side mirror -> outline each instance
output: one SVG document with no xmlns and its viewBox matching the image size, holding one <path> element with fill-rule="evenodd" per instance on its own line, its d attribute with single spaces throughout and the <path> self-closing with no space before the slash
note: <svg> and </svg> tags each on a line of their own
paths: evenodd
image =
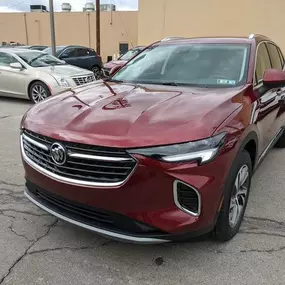
<svg viewBox="0 0 285 285">
<path fill-rule="evenodd" d="M 11 63 L 10 66 L 11 68 L 21 70 L 23 69 L 23 66 L 18 62 L 13 62 L 15 63 Z"/>
<path fill-rule="evenodd" d="M 285 86 L 285 72 L 277 69 L 267 69 L 264 74 L 263 79 L 263 84 L 268 87 L 272 88 L 276 88 Z"/>
<path fill-rule="evenodd" d="M 110 70 L 109 75 L 112 76 L 119 71 L 122 67 L 123 66 L 117 65 L 115 66 Z"/>
</svg>

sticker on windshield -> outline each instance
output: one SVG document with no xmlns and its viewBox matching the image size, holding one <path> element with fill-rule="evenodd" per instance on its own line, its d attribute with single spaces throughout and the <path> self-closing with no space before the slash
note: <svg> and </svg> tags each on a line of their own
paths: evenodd
<svg viewBox="0 0 285 285">
<path fill-rule="evenodd" d="M 218 79 L 217 82 L 219 84 L 220 84 L 235 85 L 236 83 L 236 81 L 234 80 Z"/>
</svg>

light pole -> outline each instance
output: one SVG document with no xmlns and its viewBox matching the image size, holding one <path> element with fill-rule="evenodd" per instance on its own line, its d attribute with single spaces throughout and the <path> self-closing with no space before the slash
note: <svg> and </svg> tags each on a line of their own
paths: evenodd
<svg viewBox="0 0 285 285">
<path fill-rule="evenodd" d="M 56 47 L 55 32 L 54 15 L 54 11 L 53 0 L 49 0 L 49 6 L 50 20 L 50 24 L 51 40 L 52 53 L 55 57 L 56 53 Z"/>
<path fill-rule="evenodd" d="M 98 55 L 100 55 L 101 49 L 101 47 L 100 42 L 101 44 L 100 35 L 100 0 L 96 0 L 96 50 Z"/>
</svg>

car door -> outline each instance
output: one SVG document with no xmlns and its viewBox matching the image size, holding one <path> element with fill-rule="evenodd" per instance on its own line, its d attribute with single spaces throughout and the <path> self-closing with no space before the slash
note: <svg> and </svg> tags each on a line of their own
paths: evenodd
<svg viewBox="0 0 285 285">
<path fill-rule="evenodd" d="M 11 67 L 10 66 L 11 63 L 15 63 L 19 62 L 15 57 L 9 54 L 4 52 L 0 52 L 0 93 L 2 96 L 21 97 L 26 97 L 27 93 L 25 81 L 27 75 L 25 69 L 19 70 L 21 69 L 15 69 Z"/>
<path fill-rule="evenodd" d="M 256 58 L 255 79 L 255 89 L 258 93 L 259 97 L 257 101 L 257 117 L 256 124 L 259 131 L 260 151 L 265 150 L 279 130 L 277 119 L 279 111 L 280 103 L 280 97 L 279 88 L 273 88 L 269 90 L 263 86 L 263 80 L 264 72 L 268 69 L 272 68 L 272 64 L 268 49 L 265 42 L 258 45 Z"/>
<path fill-rule="evenodd" d="M 66 48 L 59 56 L 59 59 L 61 59 L 68 63 L 69 64 L 73 65 L 78 66 L 77 57 L 77 48 L 73 47 L 68 47 L 70 48 Z"/>
<path fill-rule="evenodd" d="M 276 44 L 270 42 L 266 43 L 266 44 L 271 60 L 272 66 L 274 69 L 283 70 L 284 66 L 284 57 L 280 49 Z M 277 93 L 279 97 L 279 111 L 277 117 L 277 127 L 280 129 L 285 126 L 285 86 L 277 89 Z"/>
<path fill-rule="evenodd" d="M 76 52 L 78 64 L 77 66 L 82 67 L 80 68 L 88 69 L 90 70 L 93 65 L 92 64 L 92 57 L 88 49 L 87 48 L 79 47 L 81 48 L 77 48 L 77 52 Z"/>
</svg>

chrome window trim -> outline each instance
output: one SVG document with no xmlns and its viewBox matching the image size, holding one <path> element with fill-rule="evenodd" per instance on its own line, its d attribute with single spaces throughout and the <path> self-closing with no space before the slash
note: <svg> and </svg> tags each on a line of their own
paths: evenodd
<svg viewBox="0 0 285 285">
<path fill-rule="evenodd" d="M 181 210 L 190 215 L 195 217 L 199 217 L 201 213 L 201 196 L 198 190 L 194 187 L 184 182 L 179 180 L 175 180 L 173 184 L 173 192 L 175 205 Z M 196 213 L 189 210 L 185 208 L 179 203 L 177 189 L 177 184 L 179 183 L 183 184 L 195 191 L 198 197 L 198 212 Z"/>
<path fill-rule="evenodd" d="M 137 159 L 133 157 L 133 158 L 136 163 L 136 164 L 130 173 L 123 181 L 110 183 L 102 182 L 91 182 L 85 181 L 69 178 L 63 177 L 47 170 L 37 164 L 30 159 L 26 154 L 24 150 L 23 137 L 28 138 L 23 133 L 20 137 L 21 153 L 24 160 L 27 164 L 44 175 L 59 182 L 61 182 L 73 185 L 89 187 L 101 187 L 105 188 L 107 187 L 109 188 L 118 187 L 126 183 L 126 182 L 132 175 L 135 171 L 137 167 L 138 163 L 137 164 Z M 35 141 L 31 139 L 31 141 Z M 44 150 L 48 150 L 48 147 L 47 149 Z"/>
<path fill-rule="evenodd" d="M 275 46 L 279 49 L 282 54 L 283 58 L 284 56 L 281 49 L 280 48 L 277 44 L 270 40 L 264 40 L 260 42 L 259 42 L 257 46 L 256 47 L 255 56 L 254 73 L 253 75 L 255 79 L 256 68 L 257 60 L 257 56 L 258 50 L 260 45 L 264 43 L 266 45 L 267 43 L 271 44 Z M 262 85 L 263 87 L 263 83 L 258 83 L 260 84 L 255 84 L 253 87 L 255 88 L 253 89 L 257 89 L 261 87 Z M 271 58 L 269 52 L 267 48 L 267 45 L 266 47 L 270 61 L 271 61 Z"/>
<path fill-rule="evenodd" d="M 55 216 L 60 219 L 70 223 L 89 230 L 107 237 L 123 241 L 126 241 L 134 243 L 147 244 L 156 244 L 169 242 L 171 241 L 167 240 L 156 238 L 140 237 L 136 236 L 132 236 L 118 233 L 92 226 L 80 222 L 67 217 L 59 213 L 58 213 L 42 204 L 31 196 L 27 191 L 26 189 L 24 193 L 29 200 L 40 208 L 49 213 Z"/>
</svg>

